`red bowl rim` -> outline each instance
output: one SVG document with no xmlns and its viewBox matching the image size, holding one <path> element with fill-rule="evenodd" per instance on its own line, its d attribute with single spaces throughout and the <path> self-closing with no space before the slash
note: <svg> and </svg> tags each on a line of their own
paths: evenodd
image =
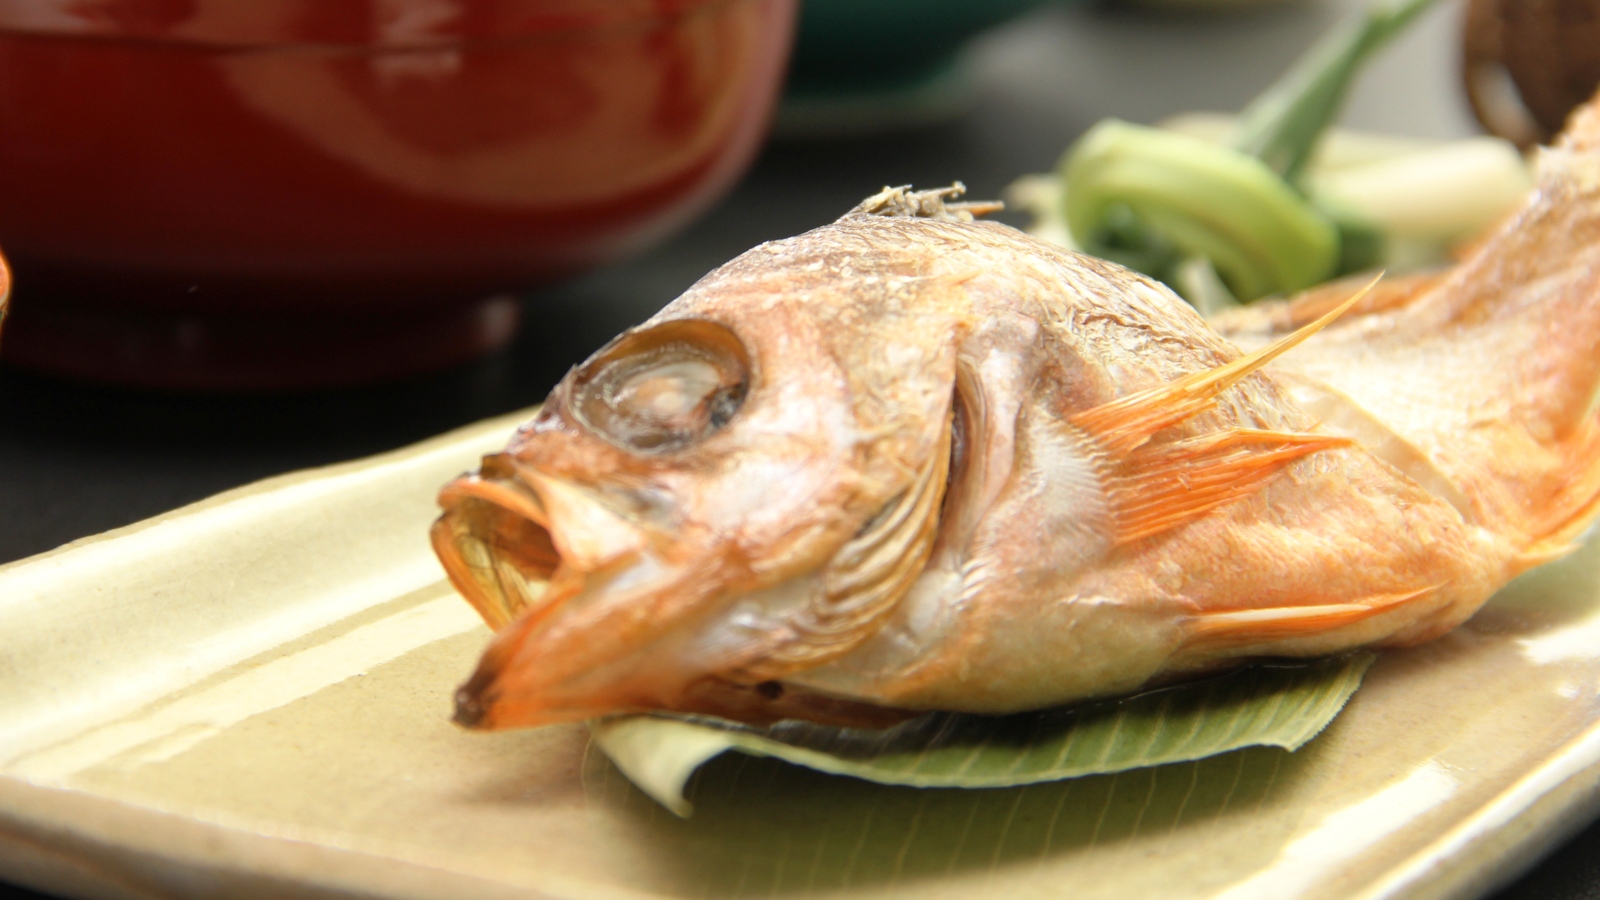
<svg viewBox="0 0 1600 900">
<path fill-rule="evenodd" d="M 647 25 L 696 13 L 708 8 L 762 0 L 462 0 L 407 8 L 365 0 L 94 0 L 67 4 L 56 0 L 0 0 L 0 33 L 170 44 L 217 48 L 297 46 L 329 46 L 368 49 L 418 49 L 457 45 L 473 41 L 567 35 L 619 27 Z"/>
</svg>

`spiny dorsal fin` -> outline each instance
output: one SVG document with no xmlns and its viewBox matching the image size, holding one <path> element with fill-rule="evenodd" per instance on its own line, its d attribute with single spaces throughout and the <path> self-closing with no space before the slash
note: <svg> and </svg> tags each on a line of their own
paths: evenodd
<svg viewBox="0 0 1600 900">
<path fill-rule="evenodd" d="M 851 211 L 850 215 L 860 214 L 889 217 L 914 217 L 953 221 L 972 222 L 975 217 L 1004 209 L 1004 203 L 997 201 L 983 201 L 951 203 L 945 201 L 963 195 L 966 190 L 964 183 L 955 181 L 949 187 L 923 191 L 912 191 L 910 185 L 894 187 L 885 186 L 880 192 L 866 199 Z"/>
<path fill-rule="evenodd" d="M 1224 337 L 1238 343 L 1263 343 L 1307 325 L 1347 300 L 1349 294 L 1361 284 L 1353 276 L 1315 286 L 1281 301 L 1267 301 L 1234 307 L 1207 317 L 1207 322 Z M 1401 310 L 1423 298 L 1445 281 L 1453 270 L 1447 268 L 1387 277 L 1375 285 L 1358 303 L 1345 313 L 1344 320 Z"/>
</svg>

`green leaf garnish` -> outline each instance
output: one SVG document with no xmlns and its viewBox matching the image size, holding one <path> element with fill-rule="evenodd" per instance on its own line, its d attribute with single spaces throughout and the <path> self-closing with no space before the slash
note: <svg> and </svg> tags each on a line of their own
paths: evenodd
<svg viewBox="0 0 1600 900">
<path fill-rule="evenodd" d="M 884 730 L 850 729 L 784 721 L 764 730 L 701 717 L 629 716 L 590 723 L 596 743 L 637 786 L 680 816 L 693 811 L 682 791 L 697 767 L 727 750 L 772 757 L 818 770 L 886 784 L 925 787 L 993 788 L 1052 781 L 1198 759 L 1250 746 L 1274 746 L 1293 751 L 1318 734 L 1342 709 L 1376 656 L 1366 653 L 1304 664 L 1257 665 L 1206 680 L 1159 689 L 1120 700 L 1064 709 L 997 717 L 932 713 Z"/>
</svg>

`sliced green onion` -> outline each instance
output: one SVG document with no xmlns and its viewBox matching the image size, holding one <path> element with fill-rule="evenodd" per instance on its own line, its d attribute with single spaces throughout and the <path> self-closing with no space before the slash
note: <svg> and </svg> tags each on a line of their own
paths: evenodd
<svg viewBox="0 0 1600 900">
<path fill-rule="evenodd" d="M 1211 260 L 1203 256 L 1193 256 L 1183 261 L 1174 270 L 1174 288 L 1204 316 L 1209 317 L 1240 304 L 1217 272 Z"/>
<path fill-rule="evenodd" d="M 1320 282 L 1333 272 L 1339 253 L 1337 228 L 1261 161 L 1195 138 L 1109 119 L 1096 126 L 1075 145 L 1063 162 L 1066 219 L 1072 234 L 1090 251 L 1126 264 L 1131 255 L 1120 251 L 1134 243 L 1109 232 L 1106 224 L 1118 206 L 1125 208 L 1144 226 L 1173 245 L 1171 265 L 1195 255 L 1207 257 L 1235 295 L 1247 301 L 1277 291 L 1300 289 Z M 1158 268 L 1152 260 L 1139 268 Z"/>
<path fill-rule="evenodd" d="M 1352 220 L 1342 212 L 1350 206 L 1335 196 L 1327 205 L 1311 203 L 1301 183 L 1320 138 L 1338 114 L 1354 76 L 1364 62 L 1436 0 L 1407 0 L 1371 8 L 1348 26 L 1324 38 L 1240 116 L 1227 147 L 1176 133 L 1109 120 L 1097 125 L 1071 148 L 1061 161 L 1063 214 L 1075 242 L 1085 249 L 1183 288 L 1178 270 L 1195 257 L 1205 257 L 1233 295 L 1246 302 L 1271 294 L 1306 288 L 1345 271 L 1370 265 L 1381 255 L 1384 242 L 1367 219 Z"/>
<path fill-rule="evenodd" d="M 1481 137 L 1447 143 L 1433 148 L 1327 172 L 1313 171 L 1307 181 L 1316 204 L 1333 211 L 1351 211 L 1382 232 L 1395 237 L 1447 242 L 1475 233 L 1518 205 L 1533 186 L 1532 175 L 1515 147 L 1502 139 Z"/>
<path fill-rule="evenodd" d="M 1405 0 L 1394 5 L 1372 5 L 1351 22 L 1330 33 L 1311 47 L 1280 79 L 1259 96 L 1241 113 L 1231 145 L 1242 153 L 1258 158 L 1290 184 L 1299 184 L 1320 136 L 1337 118 L 1354 77 L 1369 58 L 1437 0 Z"/>
</svg>

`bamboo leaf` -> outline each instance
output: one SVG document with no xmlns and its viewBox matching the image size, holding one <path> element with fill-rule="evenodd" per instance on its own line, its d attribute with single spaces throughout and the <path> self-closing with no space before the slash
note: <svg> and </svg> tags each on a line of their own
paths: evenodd
<svg viewBox="0 0 1600 900">
<path fill-rule="evenodd" d="M 886 784 L 925 787 L 992 788 L 1051 781 L 1198 759 L 1250 746 L 1274 746 L 1293 751 L 1318 734 L 1340 712 L 1375 657 L 1366 653 L 1307 664 L 1254 666 L 1203 681 L 1160 689 L 1117 701 L 1058 710 L 999 717 L 938 713 L 924 715 L 887 730 L 848 729 L 785 721 L 763 730 L 703 717 L 628 716 L 590 723 L 597 744 L 639 788 L 681 816 L 692 812 L 682 788 L 698 766 L 727 750 L 772 757 L 818 770 Z"/>
</svg>

